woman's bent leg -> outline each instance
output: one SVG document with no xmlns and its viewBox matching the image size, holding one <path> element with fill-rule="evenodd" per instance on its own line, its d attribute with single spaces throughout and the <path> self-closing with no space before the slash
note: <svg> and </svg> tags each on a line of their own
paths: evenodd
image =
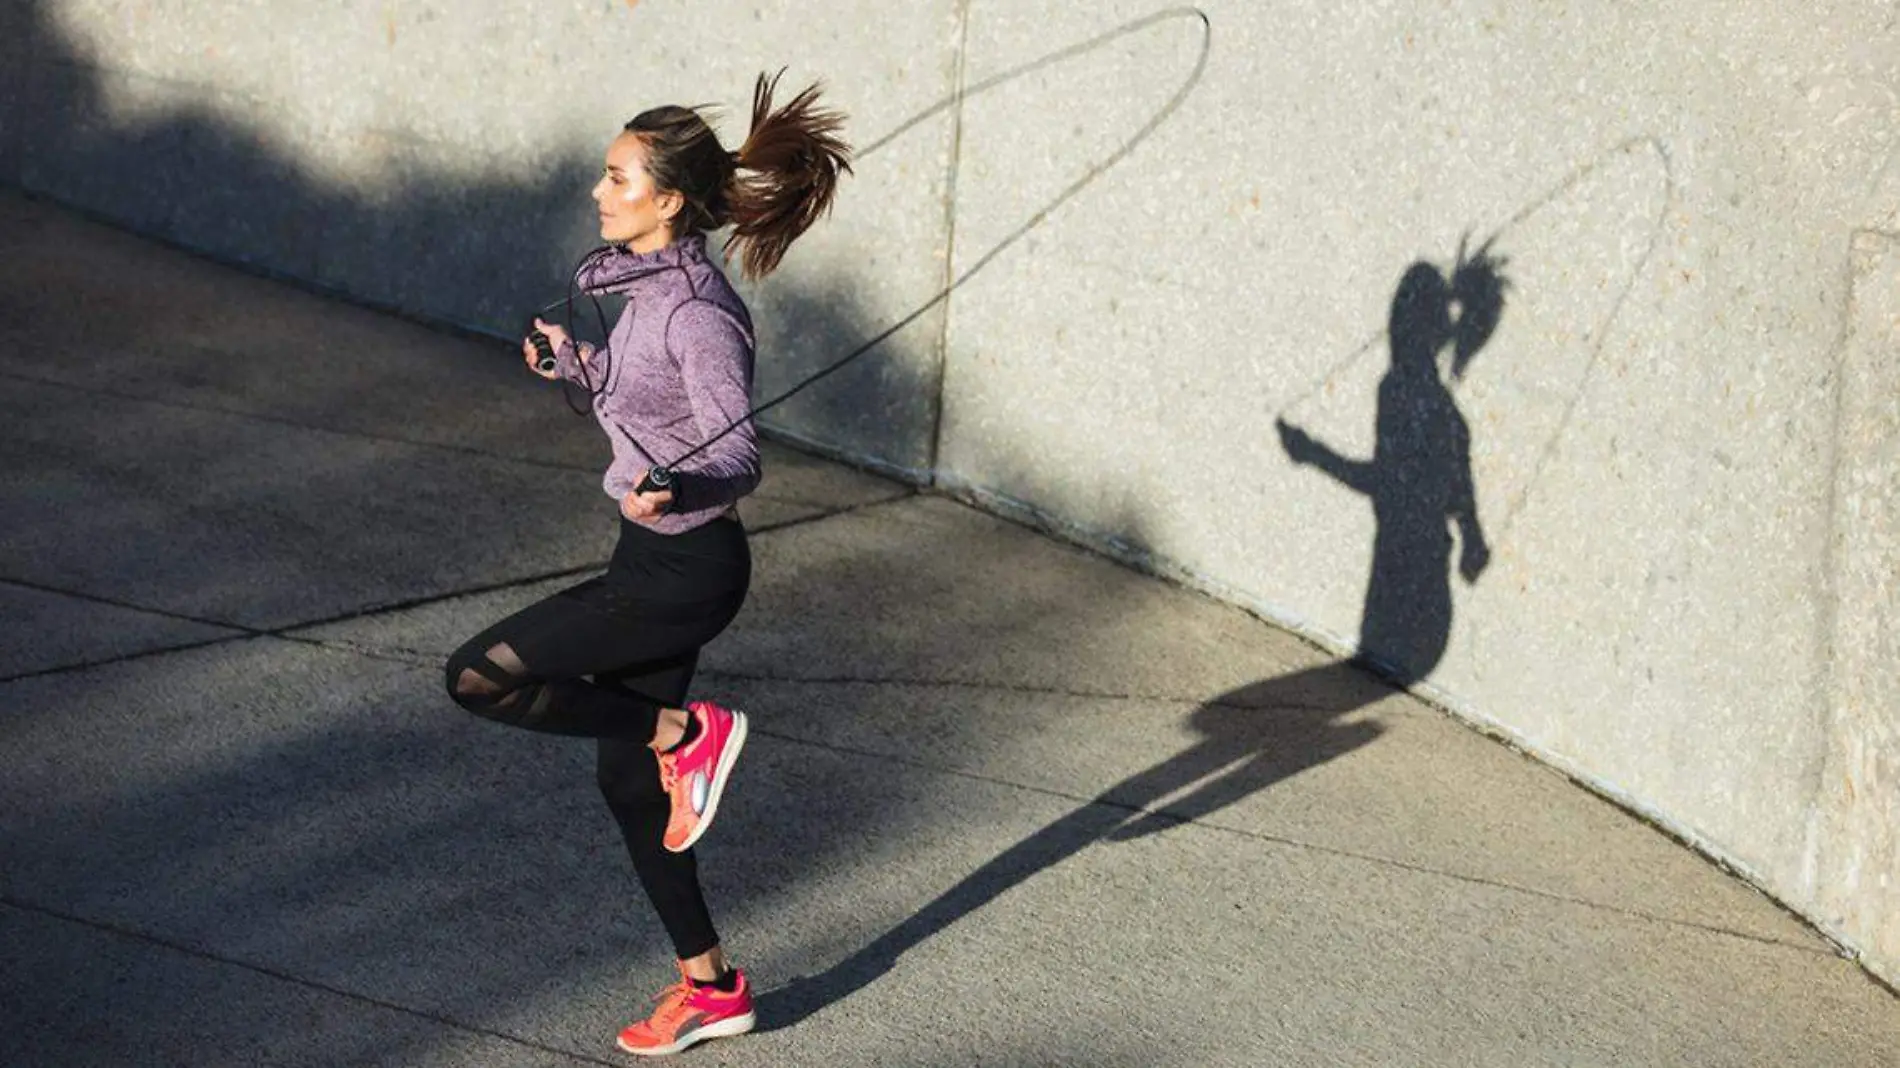
<svg viewBox="0 0 1900 1068">
<path fill-rule="evenodd" d="M 587 737 L 623 737 L 651 741 L 662 705 L 633 690 L 600 684 L 601 677 L 692 652 L 720 631 L 729 617 L 716 603 L 704 619 L 652 618 L 620 588 L 596 578 L 563 591 L 507 617 L 469 640 L 447 660 L 444 683 L 451 698 L 469 712 L 498 722 L 542 732 Z"/>
<path fill-rule="evenodd" d="M 750 567 L 742 528 L 734 522 L 659 544 L 645 534 L 625 531 L 612 571 L 515 613 L 468 641 L 448 661 L 445 683 L 452 697 L 470 712 L 527 729 L 597 737 L 597 781 L 619 827 L 633 866 L 690 978 L 720 981 L 710 989 L 724 990 L 736 974 L 726 971 L 687 835 L 669 844 L 669 821 L 686 825 L 676 810 L 682 803 L 662 785 L 659 754 L 654 751 L 655 726 L 663 711 L 682 707 L 701 647 L 729 625 L 744 600 Z M 714 706 L 694 711 L 695 726 L 712 723 L 684 741 L 678 760 L 705 759 L 704 752 L 718 752 L 735 716 Z M 696 783 L 676 767 L 671 777 L 681 784 Z M 703 830 L 709 811 L 688 830 Z"/>
</svg>

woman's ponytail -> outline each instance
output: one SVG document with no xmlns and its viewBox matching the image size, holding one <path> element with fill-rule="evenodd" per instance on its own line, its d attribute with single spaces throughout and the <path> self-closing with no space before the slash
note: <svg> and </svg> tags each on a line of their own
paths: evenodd
<svg viewBox="0 0 1900 1068">
<path fill-rule="evenodd" d="M 645 168 L 659 188 L 679 192 L 685 204 L 673 221 L 677 235 L 718 229 L 730 223 L 734 228 L 724 247 L 729 257 L 737 245 L 746 277 L 757 279 L 775 270 L 791 243 L 830 209 L 840 173 L 850 173 L 849 148 L 840 135 L 844 116 L 818 106 L 819 85 L 813 84 L 774 112 L 771 100 L 779 78 L 760 75 L 755 87 L 750 133 L 737 153 L 727 153 L 698 109 L 670 105 L 644 111 L 624 126 L 645 146 Z"/>
<path fill-rule="evenodd" d="M 745 275 L 756 280 L 776 268 L 791 243 L 830 209 L 841 173 L 851 173 L 850 148 L 840 136 L 844 118 L 839 112 L 818 106 L 819 86 L 814 83 L 774 112 L 771 101 L 779 78 L 760 75 L 755 86 L 750 132 L 733 159 L 734 165 L 720 198 L 734 228 L 725 245 L 729 255 L 737 246 Z"/>
</svg>

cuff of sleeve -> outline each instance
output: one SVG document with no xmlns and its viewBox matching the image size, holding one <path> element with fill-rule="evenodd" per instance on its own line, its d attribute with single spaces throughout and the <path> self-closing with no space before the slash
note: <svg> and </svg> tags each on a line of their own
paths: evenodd
<svg viewBox="0 0 1900 1068">
<path fill-rule="evenodd" d="M 671 491 L 672 497 L 666 507 L 666 514 L 681 514 L 687 511 L 685 503 L 686 499 L 686 484 L 691 476 L 678 472 L 673 472 Z"/>
<path fill-rule="evenodd" d="M 579 364 L 579 351 L 575 342 L 570 337 L 556 351 L 556 373 L 562 377 L 572 379 L 577 377 Z"/>
</svg>

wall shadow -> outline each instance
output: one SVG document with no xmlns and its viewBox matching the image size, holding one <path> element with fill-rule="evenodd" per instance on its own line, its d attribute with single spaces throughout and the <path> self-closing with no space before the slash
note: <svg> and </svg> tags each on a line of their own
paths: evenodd
<svg viewBox="0 0 1900 1068">
<path fill-rule="evenodd" d="M 1118 782 L 984 864 L 900 923 L 826 970 L 765 993 L 759 1005 L 765 1027 L 787 1028 L 866 987 L 894 967 L 899 957 L 1013 889 L 1099 841 L 1127 842 L 1218 813 L 1280 782 L 1374 741 L 1384 730 L 1378 723 L 1350 719 L 1354 713 L 1431 673 L 1447 646 L 1452 620 L 1449 574 L 1453 524 L 1463 544 L 1458 571 L 1474 583 L 1489 562 L 1470 472 L 1469 431 L 1441 375 L 1441 356 L 1449 355 L 1449 374 L 1461 376 L 1495 329 L 1503 312 L 1502 262 L 1482 247 L 1468 260 L 1462 247 L 1449 279 L 1430 263 L 1416 262 L 1403 274 L 1388 319 L 1393 365 L 1379 388 L 1376 451 L 1369 461 L 1351 461 L 1282 420 L 1276 425 L 1290 459 L 1315 466 L 1370 499 L 1378 525 L 1361 626 L 1361 655 L 1249 684 L 1202 704 L 1189 720 L 1202 739 L 1179 753 Z"/>
</svg>

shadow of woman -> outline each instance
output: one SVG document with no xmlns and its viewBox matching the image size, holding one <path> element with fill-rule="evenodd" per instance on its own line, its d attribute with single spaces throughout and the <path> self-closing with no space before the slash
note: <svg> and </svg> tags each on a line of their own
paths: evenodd
<svg viewBox="0 0 1900 1068">
<path fill-rule="evenodd" d="M 1442 351 L 1451 346 L 1451 376 L 1460 378 L 1501 318 L 1505 285 L 1499 261 L 1483 246 L 1468 260 L 1462 247 L 1450 279 L 1428 262 L 1412 263 L 1398 284 L 1389 315 L 1391 366 L 1379 385 L 1374 454 L 1367 462 L 1349 459 L 1283 420 L 1275 422 L 1284 448 L 1295 464 L 1310 464 L 1368 497 L 1375 513 L 1376 530 L 1356 657 L 1245 686 L 1203 705 L 1190 718 L 1203 740 L 1155 769 L 1163 781 L 1198 772 L 1193 781 L 1220 774 L 1191 793 L 1116 830 L 1111 837 L 1124 841 L 1205 816 L 1378 735 L 1377 724 L 1335 722 L 1392 691 L 1373 682 L 1374 675 L 1401 689 L 1427 677 L 1444 655 L 1452 621 L 1450 566 L 1453 525 L 1460 541 L 1459 573 L 1474 583 L 1490 561 L 1470 470 L 1470 432 L 1438 368 Z M 1274 711 L 1272 718 L 1246 713 L 1248 709 Z"/>
<path fill-rule="evenodd" d="M 1437 369 L 1441 350 L 1453 345 L 1452 374 L 1457 377 L 1488 338 L 1501 312 L 1504 281 L 1482 247 L 1470 262 L 1463 255 L 1450 280 L 1429 263 L 1415 263 L 1404 273 L 1390 315 L 1392 367 L 1379 388 L 1376 447 L 1371 461 L 1351 461 L 1282 420 L 1277 425 L 1290 459 L 1317 467 L 1370 498 L 1378 524 L 1357 656 L 1242 686 L 1199 706 L 1189 719 L 1202 738 L 1186 750 L 1128 777 L 996 856 L 885 933 L 828 969 L 761 995 L 759 1013 L 768 1029 L 791 1027 L 832 1002 L 848 997 L 893 968 L 903 953 L 1099 840 L 1126 841 L 1209 815 L 1285 779 L 1373 741 L 1385 729 L 1375 723 L 1342 719 L 1428 674 L 1445 651 L 1451 622 L 1449 525 L 1457 524 L 1463 546 L 1459 572 L 1474 582 L 1489 561 L 1471 484 L 1468 429 Z M 1173 794 L 1192 792 L 1161 807 Z"/>
<path fill-rule="evenodd" d="M 1462 542 L 1458 571 L 1470 583 L 1486 568 L 1490 554 L 1478 516 L 1470 466 L 1470 432 L 1439 370 L 1439 352 L 1453 343 L 1452 375 L 1458 378 L 1495 327 L 1501 312 L 1504 283 L 1494 262 L 1482 248 L 1474 260 L 1463 261 L 1449 281 L 1430 263 L 1416 262 L 1405 272 L 1394 299 L 1389 322 L 1391 366 L 1379 385 L 1374 454 L 1367 462 L 1348 459 L 1283 419 L 1275 422 L 1285 451 L 1296 464 L 1311 465 L 1369 498 L 1377 528 L 1359 638 L 1359 659 L 1404 686 L 1424 678 L 1436 667 L 1446 648 L 1452 616 L 1449 568 L 1454 524 Z"/>
</svg>

